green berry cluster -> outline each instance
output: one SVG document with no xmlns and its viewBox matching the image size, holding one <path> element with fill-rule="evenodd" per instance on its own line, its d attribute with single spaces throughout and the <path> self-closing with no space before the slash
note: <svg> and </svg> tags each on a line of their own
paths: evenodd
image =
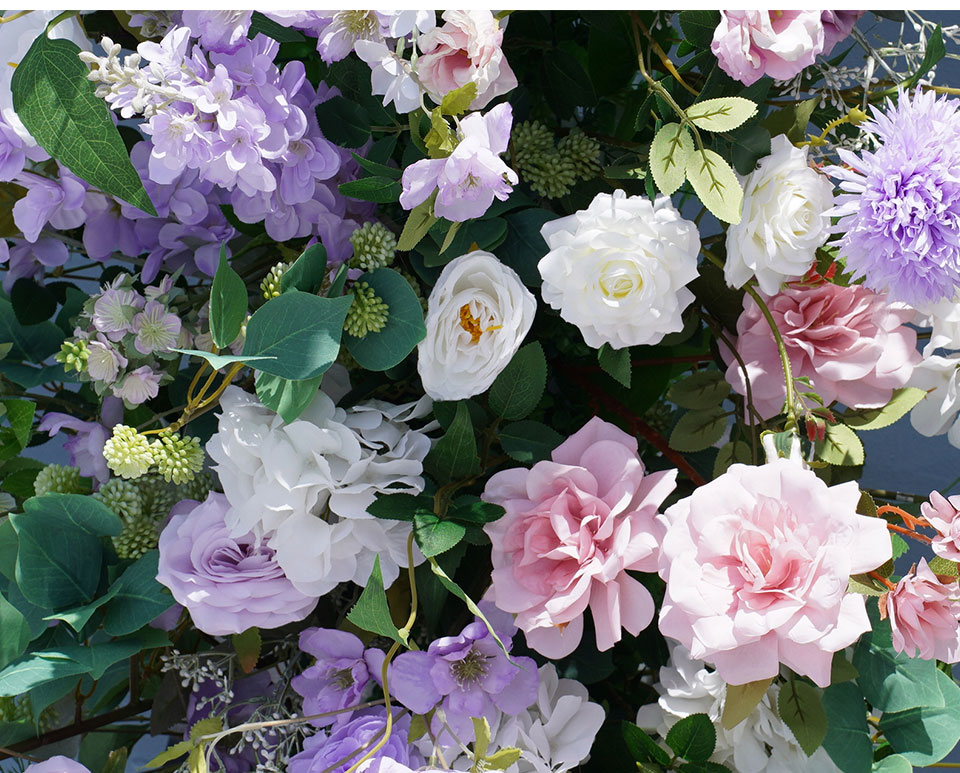
<svg viewBox="0 0 960 773">
<path fill-rule="evenodd" d="M 600 146 L 598 142 L 588 137 L 578 128 L 574 128 L 555 145 L 553 133 L 538 122 L 539 121 L 519 123 L 512 135 L 513 159 L 521 176 L 534 191 L 547 198 L 558 198 L 569 194 L 576 181 L 594 177 L 600 170 Z"/>
<path fill-rule="evenodd" d="M 366 222 L 349 237 L 353 248 L 353 256 L 350 262 L 351 266 L 368 271 L 390 265 L 394 260 L 397 247 L 397 239 L 391 231 L 379 222 Z"/>
<path fill-rule="evenodd" d="M 354 300 L 345 318 L 344 329 L 348 334 L 358 338 L 362 338 L 372 332 L 378 332 L 384 328 L 389 316 L 389 307 L 366 282 L 359 282 L 353 286 Z"/>
</svg>

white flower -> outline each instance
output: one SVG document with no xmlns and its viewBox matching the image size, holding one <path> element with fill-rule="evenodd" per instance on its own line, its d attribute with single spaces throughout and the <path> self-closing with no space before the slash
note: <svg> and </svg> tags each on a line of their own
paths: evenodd
<svg viewBox="0 0 960 773">
<path fill-rule="evenodd" d="M 960 421 L 957 421 L 957 415 L 960 410 L 960 389 L 958 389 L 958 376 L 960 376 L 960 354 L 955 354 L 948 357 L 933 355 L 925 358 L 914 370 L 909 385 L 926 390 L 929 394 L 912 409 L 910 416 L 911 423 L 915 430 L 928 437 L 947 433 L 949 442 L 954 446 L 960 448 Z"/>
<path fill-rule="evenodd" d="M 459 400 L 484 392 L 513 357 L 532 324 L 536 309 L 536 299 L 524 286 L 515 271 L 505 266 L 492 254 L 478 250 L 455 259 L 445 266 L 429 296 L 426 318 L 427 337 L 418 345 L 418 369 L 426 394 L 437 400 Z"/>
<path fill-rule="evenodd" d="M 772 139 L 771 154 L 761 159 L 757 167 L 745 180 L 741 223 L 729 226 L 726 242 L 727 256 L 724 271 L 727 284 L 738 289 L 755 275 L 763 292 L 771 296 L 778 293 L 782 282 L 804 276 L 814 263 L 816 250 L 824 244 L 830 232 L 830 218 L 827 213 L 833 206 L 833 187 L 828 179 L 809 166 L 807 148 L 795 148 L 783 134 Z"/>
<path fill-rule="evenodd" d="M 398 406 L 373 400 L 346 410 L 336 407 L 328 394 L 321 391 L 299 418 L 288 424 L 253 396 L 232 385 L 222 395 L 218 430 L 206 445 L 231 507 L 227 523 L 236 535 L 254 531 L 265 537 L 276 552 L 278 563 L 294 585 L 306 595 L 324 595 L 340 582 L 351 581 L 365 585 L 378 552 L 385 584 L 389 586 L 407 564 L 406 543 L 410 524 L 374 518 L 365 511 L 379 493 L 418 493 L 423 490 L 422 462 L 430 447 L 430 439 L 421 431 L 411 430 L 405 422 L 428 414 L 430 400 Z M 423 560 L 418 550 L 414 559 Z"/>
<path fill-rule="evenodd" d="M 960 295 L 952 300 L 945 299 L 926 307 L 918 307 L 913 323 L 920 328 L 932 328 L 930 337 L 922 350 L 924 358 L 934 354 L 936 350 L 941 348 L 955 350 L 960 349 Z"/>
<path fill-rule="evenodd" d="M 358 40 L 354 45 L 355 53 L 371 68 L 371 92 L 376 95 L 383 95 L 383 105 L 393 103 L 398 114 L 406 114 L 420 107 L 420 88 L 410 71 L 410 64 L 390 50 L 382 41 Z"/>
<path fill-rule="evenodd" d="M 697 226 L 681 217 L 668 198 L 661 196 L 653 203 L 641 196 L 627 196 L 621 189 L 611 194 L 599 193 L 587 209 L 546 223 L 540 230 L 551 250 L 537 265 L 543 280 L 541 292 L 545 302 L 559 311 L 562 318 L 578 327 L 588 345 L 597 349 L 606 342 L 616 349 L 637 345 L 656 344 L 667 334 L 680 331 L 684 325 L 680 314 L 695 298 L 685 285 L 697 277 L 697 260 L 700 244 Z"/>
<path fill-rule="evenodd" d="M 790 730 L 779 717 L 776 708 L 779 685 L 772 685 L 752 713 L 732 729 L 727 730 L 720 724 L 726 693 L 726 685 L 717 673 L 708 669 L 703 662 L 692 658 L 688 650 L 678 643 L 672 643 L 670 663 L 660 669 L 660 683 L 655 687 L 661 695 L 657 703 L 641 707 L 637 717 L 637 725 L 664 738 L 671 727 L 681 719 L 696 713 L 707 714 L 716 726 L 717 742 L 711 761 L 724 764 L 741 773 L 832 773 L 839 770 L 822 747 L 807 757 Z"/>
</svg>

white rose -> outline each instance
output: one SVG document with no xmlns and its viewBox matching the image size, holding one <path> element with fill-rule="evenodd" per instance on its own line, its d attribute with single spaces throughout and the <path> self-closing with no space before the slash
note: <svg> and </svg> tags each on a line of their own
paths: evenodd
<svg viewBox="0 0 960 773">
<path fill-rule="evenodd" d="M 428 333 L 418 347 L 418 369 L 426 394 L 436 400 L 460 400 L 479 394 L 488 389 L 516 352 L 532 324 L 536 309 L 536 299 L 524 286 L 516 272 L 504 265 L 492 254 L 478 250 L 455 259 L 445 266 L 428 298 L 428 307 L 425 322 Z"/>
<path fill-rule="evenodd" d="M 829 180 L 808 165 L 807 148 L 795 148 L 783 134 L 772 139 L 771 154 L 760 160 L 757 168 L 745 179 L 741 223 L 728 227 L 726 243 L 727 256 L 724 271 L 727 284 L 738 289 L 755 275 L 762 291 L 768 295 L 775 295 L 784 281 L 802 277 L 813 266 L 816 250 L 824 244 L 830 233 L 830 219 L 827 213 L 833 206 L 833 187 Z"/>
<path fill-rule="evenodd" d="M 930 337 L 922 351 L 923 357 L 928 357 L 940 348 L 954 350 L 960 349 L 960 295 L 950 299 L 943 299 L 933 304 L 916 307 L 916 314 L 912 323 L 921 328 L 932 328 Z"/>
<path fill-rule="evenodd" d="M 929 392 L 912 410 L 910 415 L 911 423 L 915 430 L 928 437 L 947 433 L 949 442 L 956 447 L 960 447 L 960 421 L 957 421 L 957 415 L 960 410 L 960 391 L 958 381 L 960 374 L 960 355 L 956 354 L 949 357 L 935 355 L 925 358 L 914 370 L 909 385 Z"/>
<path fill-rule="evenodd" d="M 682 312 L 695 298 L 685 285 L 697 277 L 697 259 L 700 247 L 699 234 L 695 224 L 682 218 L 668 198 L 661 196 L 653 203 L 641 196 L 628 196 L 620 189 L 611 194 L 599 193 L 587 209 L 546 223 L 540 231 L 551 250 L 537 265 L 544 282 L 541 291 L 544 301 L 559 311 L 562 318 L 579 328 L 587 344 L 597 349 L 606 342 L 616 349 L 637 345 L 657 344 L 667 334 L 683 329 Z"/>
</svg>

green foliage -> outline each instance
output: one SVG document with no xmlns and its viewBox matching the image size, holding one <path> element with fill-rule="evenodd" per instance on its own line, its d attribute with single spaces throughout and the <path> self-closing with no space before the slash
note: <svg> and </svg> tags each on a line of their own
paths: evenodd
<svg viewBox="0 0 960 773">
<path fill-rule="evenodd" d="M 751 118 L 757 113 L 757 105 L 750 100 L 742 97 L 726 96 L 697 102 L 685 111 L 687 116 L 698 128 L 712 132 L 727 132 L 737 128 Z"/>
<path fill-rule="evenodd" d="M 687 165 L 694 152 L 693 140 L 687 129 L 678 123 L 667 123 L 657 133 L 651 146 L 650 155 L 650 169 L 659 190 L 668 197 L 678 189 L 686 178 Z"/>
<path fill-rule="evenodd" d="M 945 57 L 947 52 L 943 40 L 942 26 L 938 23 L 926 43 L 924 56 L 916 72 L 900 84 L 903 89 L 908 90 L 914 88 L 937 64 Z"/>
<path fill-rule="evenodd" d="M 297 290 L 307 293 L 319 293 L 326 272 L 327 258 L 326 251 L 322 244 L 317 243 L 305 249 L 297 259 L 283 274 L 281 278 L 281 285 L 282 291 Z"/>
<path fill-rule="evenodd" d="M 679 24 L 686 40 L 696 48 L 709 48 L 712 42 L 714 32 L 721 21 L 720 12 L 709 10 L 689 10 L 680 12 L 679 17 Z"/>
<path fill-rule="evenodd" d="M 701 410 L 691 410 L 682 415 L 671 433 L 669 440 L 670 447 L 676 450 L 684 452 L 694 452 L 704 450 L 720 440 L 728 424 L 728 417 L 721 405 Z"/>
<path fill-rule="evenodd" d="M 219 264 L 213 282 L 210 297 L 210 331 L 215 345 L 222 349 L 230 345 L 240 333 L 242 325 L 246 317 L 248 305 L 248 297 L 245 283 L 227 261 L 225 245 L 221 245 Z"/>
<path fill-rule="evenodd" d="M 721 720 L 722 726 L 728 730 L 733 728 L 749 716 L 763 698 L 770 686 L 772 679 L 763 679 L 739 685 L 728 684 Z"/>
<path fill-rule="evenodd" d="M 820 747 L 827 733 L 827 716 L 819 689 L 799 679 L 794 679 L 781 686 L 778 696 L 778 712 L 780 717 L 789 728 L 805 753 L 810 756 Z"/>
<path fill-rule="evenodd" d="M 445 433 L 434 445 L 424 462 L 425 469 L 441 483 L 476 475 L 480 470 L 480 461 L 478 457 L 475 433 L 465 401 L 458 401 L 455 418 Z"/>
<path fill-rule="evenodd" d="M 926 391 L 913 387 L 906 387 L 894 390 L 892 398 L 883 408 L 854 411 L 848 411 L 844 416 L 844 423 L 855 430 L 872 430 L 890 426 L 904 416 L 926 396 Z"/>
<path fill-rule="evenodd" d="M 940 705 L 919 705 L 899 711 L 885 710 L 880 720 L 879 727 L 893 749 L 913 765 L 924 766 L 939 762 L 954 748 L 960 739 L 960 723 L 956 720 L 960 709 L 960 689 L 952 678 L 938 669 L 934 669 L 934 679 L 930 687 L 940 690 L 941 696 Z"/>
<path fill-rule="evenodd" d="M 730 387 L 721 371 L 713 370 L 705 370 L 693 373 L 672 385 L 667 392 L 667 398 L 679 407 L 693 410 L 718 405 L 730 394 Z"/>
<path fill-rule="evenodd" d="M 833 683 L 823 692 L 823 705 L 826 712 L 827 724 L 827 731 L 823 741 L 823 747 L 839 768 L 847 773 L 870 773 L 873 760 L 873 748 L 866 719 L 867 711 L 863 695 L 858 686 L 850 682 L 838 684 L 832 678 Z"/>
<path fill-rule="evenodd" d="M 605 372 L 627 389 L 631 387 L 632 373 L 631 353 L 629 348 L 614 349 L 605 342 L 598 351 L 598 363 Z"/>
<path fill-rule="evenodd" d="M 442 520 L 431 512 L 418 512 L 413 517 L 415 539 L 425 557 L 436 556 L 449 550 L 459 543 L 466 533 L 465 527 L 461 524 L 452 520 Z"/>
<path fill-rule="evenodd" d="M 704 148 L 695 150 L 688 159 L 686 167 L 686 176 L 702 203 L 720 220 L 730 224 L 738 224 L 741 219 L 741 210 L 743 191 L 739 181 L 727 162 L 713 150 Z"/>
<path fill-rule="evenodd" d="M 433 213 L 433 204 L 435 196 L 432 196 L 409 212 L 398 240 L 397 249 L 401 251 L 410 251 L 416 247 L 437 220 Z"/>
<path fill-rule="evenodd" d="M 325 138 L 342 147 L 351 148 L 360 148 L 370 136 L 370 128 L 371 122 L 364 108 L 360 105 L 342 96 L 334 96 L 318 105 L 315 110 L 318 123 Z"/>
<path fill-rule="evenodd" d="M 530 420 L 522 420 L 502 427 L 499 432 L 499 439 L 504 452 L 514 460 L 530 466 L 538 461 L 549 459 L 551 451 L 559 445 L 565 439 L 560 434 L 550 427 L 542 423 Z"/>
<path fill-rule="evenodd" d="M 440 112 L 445 115 L 458 116 L 466 112 L 477 96 L 477 85 L 473 80 L 464 85 L 447 93 L 443 98 L 440 107 Z"/>
<path fill-rule="evenodd" d="M 339 191 L 342 195 L 352 198 L 375 203 L 390 203 L 398 200 L 401 192 L 401 185 L 397 180 L 389 177 L 371 176 L 340 184 Z"/>
<path fill-rule="evenodd" d="M 843 424 L 827 424 L 825 439 L 817 444 L 817 458 L 829 464 L 844 466 L 860 465 L 864 463 L 865 455 L 863 444 L 852 429 Z"/>
<path fill-rule="evenodd" d="M 287 379 L 271 374 L 260 371 L 255 375 L 255 387 L 258 398 L 269 408 L 277 412 L 286 423 L 296 420 L 316 396 L 323 378 L 323 373 L 310 379 L 295 380 Z"/>
<path fill-rule="evenodd" d="M 621 727 L 623 738 L 634 760 L 638 762 L 653 762 L 665 766 L 670 764 L 670 755 L 645 732 L 635 724 L 623 720 Z"/>
<path fill-rule="evenodd" d="M 252 627 L 241 633 L 232 635 L 231 641 L 239 663 L 244 673 L 249 674 L 253 672 L 261 655 L 262 639 L 258 628 Z"/>
<path fill-rule="evenodd" d="M 381 330 L 367 333 L 363 338 L 357 338 L 346 332 L 343 336 L 343 342 L 350 353 L 362 367 L 374 371 L 385 371 L 403 361 L 426 335 L 423 312 L 419 299 L 408 281 L 395 270 L 387 268 L 379 268 L 360 276 L 357 282 L 366 282 L 389 308 L 389 314 L 385 325 Z"/>
<path fill-rule="evenodd" d="M 391 639 L 401 644 L 406 644 L 406 639 L 393 622 L 384 588 L 380 564 L 379 555 L 375 559 L 371 573 L 363 592 L 354 607 L 347 615 L 347 619 L 359 628 Z"/>
<path fill-rule="evenodd" d="M 491 410 L 497 415 L 508 420 L 523 419 L 533 411 L 543 395 L 546 380 L 547 366 L 542 347 L 539 342 L 533 342 L 520 348 L 510 362 L 497 377 L 490 389 L 489 402 Z"/>
<path fill-rule="evenodd" d="M 716 729 L 707 714 L 697 713 L 685 717 L 671 727 L 666 737 L 666 742 L 678 757 L 694 762 L 705 762 L 713 754 L 716 743 Z"/>
</svg>

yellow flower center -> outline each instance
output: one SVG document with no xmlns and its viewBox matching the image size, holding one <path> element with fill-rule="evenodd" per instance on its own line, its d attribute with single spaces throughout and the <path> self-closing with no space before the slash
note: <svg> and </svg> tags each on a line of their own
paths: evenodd
<svg viewBox="0 0 960 773">
<path fill-rule="evenodd" d="M 464 304 L 459 311 L 459 325 L 472 336 L 471 344 L 475 344 L 480 340 L 482 333 L 499 329 L 503 326 L 499 325 L 491 326 L 485 329 L 481 327 L 480 320 L 473 316 L 468 304 Z"/>
</svg>

